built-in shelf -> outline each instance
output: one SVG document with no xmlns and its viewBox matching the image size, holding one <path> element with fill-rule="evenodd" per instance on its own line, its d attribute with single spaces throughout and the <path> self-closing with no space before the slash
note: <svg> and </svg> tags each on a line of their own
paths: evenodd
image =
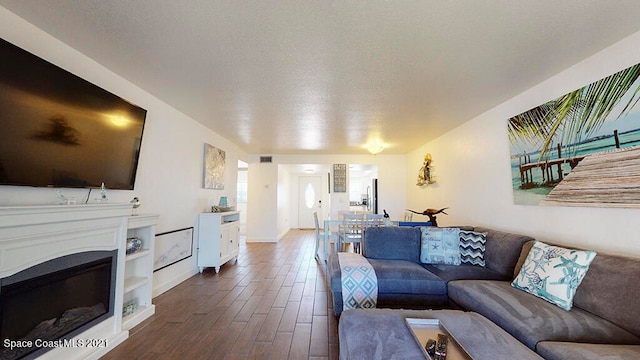
<svg viewBox="0 0 640 360">
<path fill-rule="evenodd" d="M 149 280 L 149 278 L 145 277 L 132 277 L 130 278 L 126 278 L 125 280 L 124 289 L 124 293 L 127 293 L 136 289 L 146 284 Z"/>
<path fill-rule="evenodd" d="M 129 261 L 137 259 L 151 254 L 151 251 L 147 249 L 148 250 L 142 250 L 135 253 L 134 254 L 126 255 L 126 261 Z"/>
<path fill-rule="evenodd" d="M 155 234 L 155 226 L 158 219 L 158 215 L 138 215 L 129 217 L 128 221 L 127 238 L 135 237 L 141 240 L 142 244 L 142 248 L 138 252 L 131 254 L 125 256 L 125 262 L 123 292 L 123 298 L 122 303 L 125 304 L 133 299 L 137 303 L 137 308 L 135 312 L 124 317 L 122 321 L 122 325 L 123 329 L 128 330 L 145 319 L 153 315 L 155 311 L 155 307 L 152 303 L 153 265 Z"/>
</svg>

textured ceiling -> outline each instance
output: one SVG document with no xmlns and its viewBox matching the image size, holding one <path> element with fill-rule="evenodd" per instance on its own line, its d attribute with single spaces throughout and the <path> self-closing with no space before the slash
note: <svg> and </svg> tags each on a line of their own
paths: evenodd
<svg viewBox="0 0 640 360">
<path fill-rule="evenodd" d="M 299 153 L 351 154 L 366 153 L 362 145 L 376 139 L 385 143 L 384 153 L 406 153 L 640 29 L 640 1 L 549 0 L 533 1 L 496 0 L 314 1 L 287 0 L 223 1 L 201 0 L 0 0 L 0 4 L 203 124 L 250 153 L 269 154 Z"/>
</svg>

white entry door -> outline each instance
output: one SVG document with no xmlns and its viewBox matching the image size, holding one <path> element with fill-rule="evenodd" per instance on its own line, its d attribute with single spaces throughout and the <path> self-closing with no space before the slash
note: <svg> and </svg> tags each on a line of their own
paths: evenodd
<svg viewBox="0 0 640 360">
<path fill-rule="evenodd" d="M 321 206 L 322 192 L 322 176 L 300 176 L 298 179 L 298 185 L 299 189 L 298 194 L 298 228 L 305 229 L 311 229 L 315 228 L 315 225 L 313 217 L 313 211 L 318 211 L 319 215 L 321 213 L 320 204 Z"/>
</svg>

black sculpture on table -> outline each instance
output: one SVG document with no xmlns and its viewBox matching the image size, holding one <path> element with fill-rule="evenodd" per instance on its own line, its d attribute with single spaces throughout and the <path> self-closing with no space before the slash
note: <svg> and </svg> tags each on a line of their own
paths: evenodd
<svg viewBox="0 0 640 360">
<path fill-rule="evenodd" d="M 416 214 L 424 215 L 429 217 L 429 219 L 433 226 L 438 226 L 437 223 L 436 215 L 440 213 L 442 213 L 446 215 L 448 215 L 444 210 L 448 209 L 448 207 L 444 207 L 446 208 L 438 209 L 427 209 L 422 212 L 415 211 L 410 209 L 406 209 L 406 210 Z"/>
</svg>

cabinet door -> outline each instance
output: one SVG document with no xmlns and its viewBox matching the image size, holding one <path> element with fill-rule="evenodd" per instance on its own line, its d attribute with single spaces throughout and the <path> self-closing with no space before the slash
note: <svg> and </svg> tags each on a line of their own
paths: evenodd
<svg viewBox="0 0 640 360">
<path fill-rule="evenodd" d="M 234 226 L 231 230 L 231 237 L 229 247 L 230 245 L 230 251 L 229 249 L 230 254 L 234 255 L 235 257 L 238 253 L 239 249 L 239 226 Z"/>
<path fill-rule="evenodd" d="M 220 250 L 221 256 L 220 254 L 221 259 L 224 259 L 221 261 L 226 261 L 225 259 L 229 257 L 230 249 L 229 245 L 230 243 L 230 239 L 232 238 L 232 234 L 231 229 L 227 226 L 223 226 L 221 230 L 220 239 Z"/>
</svg>

